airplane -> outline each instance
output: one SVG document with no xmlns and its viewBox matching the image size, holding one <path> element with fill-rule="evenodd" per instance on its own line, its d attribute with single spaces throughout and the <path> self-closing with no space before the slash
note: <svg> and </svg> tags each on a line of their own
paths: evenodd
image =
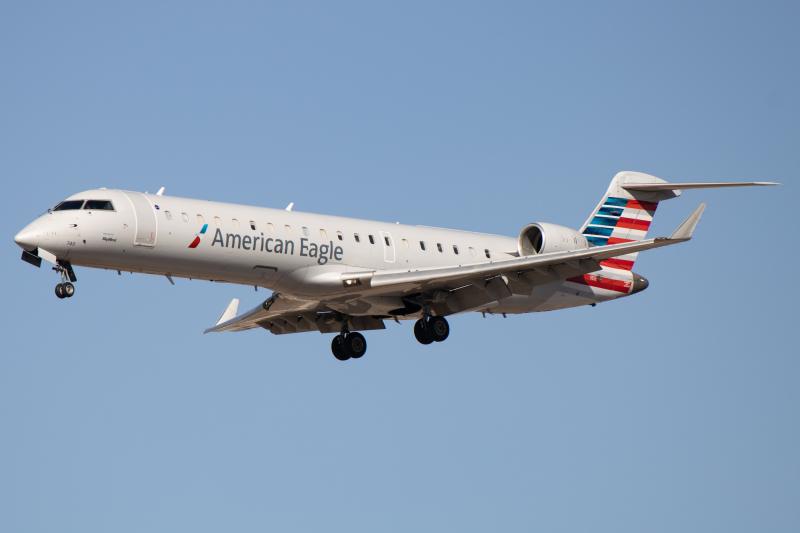
<svg viewBox="0 0 800 533">
<path fill-rule="evenodd" d="M 266 288 L 275 291 L 261 305 L 238 315 L 239 299 L 233 299 L 214 325 L 204 333 L 263 328 L 277 335 L 313 331 L 335 334 L 330 349 L 337 360 L 359 359 L 366 353 L 367 343 L 361 331 L 385 329 L 385 320 L 414 320 L 414 338 L 423 345 L 446 340 L 450 332 L 447 316 L 470 312 L 499 315 L 539 312 L 596 304 L 636 294 L 648 288 L 649 280 L 631 271 L 639 252 L 688 241 L 707 205 L 701 203 L 668 238 L 645 238 L 659 203 L 680 196 L 682 190 L 727 187 L 781 185 L 769 182 L 709 183 L 671 183 L 647 174 L 627 171 L 616 174 L 599 204 L 579 230 L 543 222 L 526 224 L 516 238 L 488 234 L 323 215 L 277 209 L 165 196 L 163 188 L 154 194 L 103 188 L 76 193 L 47 211 L 14 236 L 25 261 L 37 267 L 47 260 L 62 278 L 54 290 L 58 299 L 73 297 L 76 266 L 165 276 L 173 286 L 175 277 Z"/>
</svg>

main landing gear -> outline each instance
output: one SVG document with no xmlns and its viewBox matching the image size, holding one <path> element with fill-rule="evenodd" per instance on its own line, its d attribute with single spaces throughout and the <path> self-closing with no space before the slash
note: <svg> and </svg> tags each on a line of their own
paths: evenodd
<svg viewBox="0 0 800 533">
<path fill-rule="evenodd" d="M 367 345 L 365 337 L 357 332 L 349 332 L 346 317 L 343 321 L 341 333 L 333 338 L 331 345 L 331 350 L 335 358 L 341 361 L 360 358 L 366 353 Z M 424 317 L 416 322 L 413 329 L 415 337 L 421 344 L 426 345 L 436 342 L 441 342 L 447 339 L 449 335 L 449 325 L 446 319 L 440 316 L 431 316 L 426 312 Z"/>
<path fill-rule="evenodd" d="M 358 332 L 337 335 L 333 340 L 331 345 L 331 349 L 335 358 L 341 361 L 351 359 L 357 359 L 361 357 L 366 353 L 367 345 L 365 338 Z"/>
<path fill-rule="evenodd" d="M 446 340 L 449 334 L 449 325 L 444 317 L 436 316 L 431 317 L 424 317 L 416 322 L 414 326 L 414 334 L 416 338 L 421 344 L 425 345 Z"/>
<path fill-rule="evenodd" d="M 350 359 L 357 359 L 361 357 L 366 353 L 367 343 L 363 335 L 357 332 L 349 332 L 347 316 L 342 319 L 342 328 L 341 333 L 334 338 L 331 345 L 331 349 L 334 356 L 337 360 L 344 361 Z"/>
</svg>

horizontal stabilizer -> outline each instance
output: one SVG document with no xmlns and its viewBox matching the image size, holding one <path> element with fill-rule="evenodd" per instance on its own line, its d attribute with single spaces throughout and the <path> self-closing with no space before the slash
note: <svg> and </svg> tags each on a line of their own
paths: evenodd
<svg viewBox="0 0 800 533">
<path fill-rule="evenodd" d="M 713 188 L 740 187 L 749 186 L 774 186 L 783 184 L 770 182 L 731 182 L 709 183 L 631 183 L 626 181 L 622 186 L 625 189 L 637 191 L 646 191 L 650 192 L 676 190 L 700 189 Z"/>
<path fill-rule="evenodd" d="M 235 317 L 238 311 L 239 299 L 233 299 L 219 318 L 215 324 L 215 326 L 232 319 Z"/>
<path fill-rule="evenodd" d="M 680 226 L 670 235 L 669 240 L 679 240 L 683 241 L 691 239 L 693 231 L 695 228 L 707 205 L 705 204 L 700 204 Z"/>
</svg>

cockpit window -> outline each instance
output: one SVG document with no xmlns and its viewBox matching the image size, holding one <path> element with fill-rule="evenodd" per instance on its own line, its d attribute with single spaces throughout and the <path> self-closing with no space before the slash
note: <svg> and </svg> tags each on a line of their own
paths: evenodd
<svg viewBox="0 0 800 533">
<path fill-rule="evenodd" d="M 85 210 L 107 210 L 114 211 L 114 208 L 112 202 L 107 200 L 87 200 L 83 208 Z"/>
<path fill-rule="evenodd" d="M 56 206 L 52 211 L 56 211 L 77 210 L 81 208 L 85 200 L 71 200 L 69 201 L 65 201 Z"/>
</svg>

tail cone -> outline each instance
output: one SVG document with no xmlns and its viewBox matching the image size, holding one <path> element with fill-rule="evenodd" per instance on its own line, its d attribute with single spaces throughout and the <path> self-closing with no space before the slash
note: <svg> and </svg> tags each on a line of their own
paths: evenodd
<svg viewBox="0 0 800 533">
<path fill-rule="evenodd" d="M 642 276 L 632 272 L 633 281 L 633 285 L 630 295 L 634 294 L 642 291 L 648 288 L 649 284 L 648 280 Z"/>
</svg>

